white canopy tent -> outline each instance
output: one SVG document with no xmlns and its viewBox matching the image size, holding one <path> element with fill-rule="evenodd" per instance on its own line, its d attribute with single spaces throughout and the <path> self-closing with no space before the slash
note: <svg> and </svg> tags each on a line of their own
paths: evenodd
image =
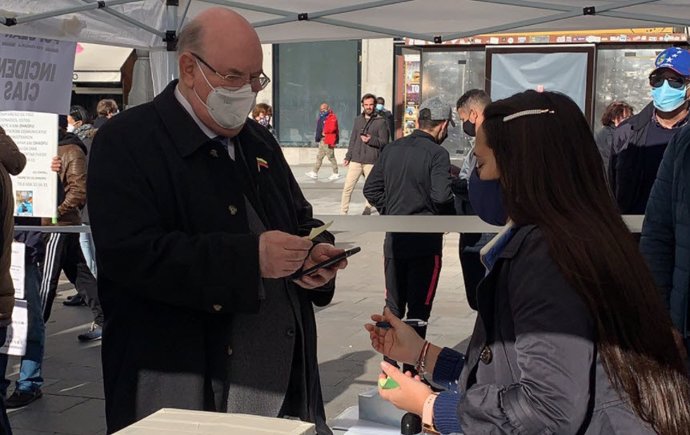
<svg viewBox="0 0 690 435">
<path fill-rule="evenodd" d="M 246 1 L 204 0 L 0 0 L 0 32 L 4 33 L 114 45 L 151 50 L 151 65 L 155 89 L 160 89 L 175 73 L 174 57 L 165 52 L 173 49 L 176 36 L 183 23 L 210 7 L 220 5 L 234 9 L 254 25 L 263 43 L 335 40 L 387 37 L 407 37 L 419 40 L 438 42 L 474 35 L 507 31 L 573 30 L 646 27 L 664 25 L 690 27 L 690 0 L 593 0 L 589 1 L 555 0 L 526 1 L 514 0 L 258 0 Z"/>
<path fill-rule="evenodd" d="M 515 0 L 335 0 L 325 2 L 321 0 L 254 0 L 250 2 L 223 0 L 53 0 L 1 0 L 0 5 L 0 23 L 6 25 L 2 32 L 31 36 L 74 40 L 147 49 L 165 49 L 166 31 L 169 40 L 183 23 L 205 9 L 217 5 L 227 6 L 241 13 L 256 27 L 262 42 L 269 43 L 390 37 L 406 37 L 437 42 L 461 37 L 509 30 L 530 31 L 649 27 L 653 25 L 690 26 L 690 2 L 683 0 L 595 0 L 588 1 L 556 0 L 527 1 Z"/>
</svg>

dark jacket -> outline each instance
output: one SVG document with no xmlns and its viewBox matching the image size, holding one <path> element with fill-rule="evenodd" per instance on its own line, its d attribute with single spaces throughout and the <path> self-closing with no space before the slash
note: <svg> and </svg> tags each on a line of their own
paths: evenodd
<svg viewBox="0 0 690 435">
<path fill-rule="evenodd" d="M 297 388 L 308 395 L 295 410 L 296 415 L 318 418 L 323 412 L 316 356 L 316 328 L 312 304 L 324 305 L 330 302 L 334 289 L 333 283 L 311 292 L 297 287 L 289 280 L 261 280 L 259 262 L 259 233 L 250 230 L 249 203 L 265 228 L 303 235 L 322 223 L 312 218 L 312 208 L 303 196 L 278 145 L 269 131 L 250 119 L 236 138 L 236 161 L 231 160 L 221 142 L 209 139 L 174 97 L 175 80 L 152 102 L 127 110 L 102 126 L 94 140 L 90 161 L 91 174 L 88 180 L 90 216 L 97 251 L 99 294 L 105 317 L 102 356 L 108 432 L 116 431 L 164 407 L 225 412 L 235 393 L 245 386 L 255 391 L 245 404 L 262 415 L 277 416 L 276 398 L 286 396 L 293 360 L 301 359 Z M 264 325 L 239 338 L 231 329 L 236 313 L 256 313 L 242 318 L 249 324 Z M 237 358 L 245 362 L 241 380 L 228 371 Z M 259 344 L 264 352 L 254 360 L 242 350 Z M 326 233 L 318 241 L 332 241 L 333 237 Z M 275 310 L 277 301 L 285 301 L 281 311 Z M 267 317 L 265 308 L 270 308 L 272 317 Z"/>
<path fill-rule="evenodd" d="M 450 160 L 448 151 L 434 141 L 431 135 L 420 130 L 416 130 L 411 134 L 387 145 L 366 181 L 363 192 L 368 202 L 376 207 L 381 215 L 455 215 L 453 195 L 450 189 Z M 442 233 L 387 233 L 384 245 L 384 252 L 386 257 L 407 258 L 440 254 L 442 250 Z"/>
<path fill-rule="evenodd" d="M 26 164 L 26 158 L 9 136 L 5 134 L 4 128 L 0 127 L 0 327 L 4 327 L 10 324 L 14 302 L 14 288 L 10 273 L 14 218 L 14 192 L 10 175 L 17 175 L 23 170 Z"/>
<path fill-rule="evenodd" d="M 609 164 L 609 182 L 620 210 L 622 214 L 644 214 L 649 196 L 665 149 L 668 144 L 650 144 L 648 138 L 654 112 L 654 107 L 651 102 L 640 113 L 629 118 L 622 123 L 614 130 L 613 141 L 613 147 Z"/>
<path fill-rule="evenodd" d="M 615 127 L 607 125 L 602 127 L 602 129 L 597 132 L 594 137 L 597 146 L 602 159 L 606 176 L 608 179 L 609 171 L 609 163 L 611 158 L 611 154 L 613 147 L 613 139 Z"/>
<path fill-rule="evenodd" d="M 656 180 L 652 189 L 645 216 L 640 244 L 640 249 L 648 264 L 665 303 L 669 308 L 674 325 L 687 337 L 690 330 L 688 323 L 688 296 L 690 288 L 690 125 L 681 130 L 669 144 L 663 157 Z"/>
<path fill-rule="evenodd" d="M 394 117 L 392 112 L 384 108 L 383 110 L 378 112 L 380 116 L 383 116 L 386 121 L 389 132 L 389 136 L 390 142 L 394 141 L 395 139 L 395 126 Z"/>
<path fill-rule="evenodd" d="M 478 315 L 460 380 L 463 396 L 458 405 L 459 420 L 466 433 L 488 434 L 507 433 L 534 434 L 635 435 L 655 433 L 636 416 L 627 402 L 618 395 L 605 372 L 595 346 L 596 326 L 583 300 L 565 279 L 550 255 L 548 244 L 540 230 L 534 226 L 526 226 L 518 229 L 501 253 L 494 267 L 477 289 Z"/>
<path fill-rule="evenodd" d="M 345 160 L 363 164 L 374 164 L 377 160 L 381 151 L 389 141 L 389 137 L 388 128 L 385 119 L 375 113 L 368 119 L 362 114 L 355 119 L 349 142 L 348 150 L 346 154 Z M 369 134 L 371 137 L 368 143 L 362 142 L 360 134 Z"/>
</svg>

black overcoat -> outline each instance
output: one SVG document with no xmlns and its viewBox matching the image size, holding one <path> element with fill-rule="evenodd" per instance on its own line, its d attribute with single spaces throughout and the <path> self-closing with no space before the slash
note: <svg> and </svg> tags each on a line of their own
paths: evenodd
<svg viewBox="0 0 690 435">
<path fill-rule="evenodd" d="M 275 397 L 277 387 L 286 390 L 293 352 L 273 353 L 273 348 L 294 350 L 296 365 L 306 374 L 296 377 L 307 397 L 293 413 L 312 417 L 323 414 L 316 358 L 316 334 L 312 303 L 323 306 L 332 300 L 334 285 L 308 292 L 285 280 L 261 280 L 258 253 L 258 235 L 250 230 L 246 205 L 250 202 L 265 228 L 303 235 L 322 223 L 312 218 L 311 205 L 305 200 L 275 139 L 266 129 L 250 119 L 237 137 L 236 160 L 231 160 L 222 144 L 208 138 L 174 97 L 175 81 L 150 103 L 129 109 L 105 124 L 94 138 L 89 166 L 88 197 L 92 229 L 97 252 L 99 293 L 105 317 L 102 354 L 108 432 L 114 432 L 164 407 L 219 411 L 227 411 L 229 371 L 240 357 L 243 364 L 252 366 L 242 376 L 254 376 L 255 398 L 260 401 L 264 389 Z M 278 365 L 287 366 L 287 375 L 232 349 L 260 341 Z M 232 332 L 233 321 L 240 312 L 245 320 L 267 325 L 254 333 L 244 335 L 242 344 Z M 272 306 L 271 319 L 261 319 L 265 306 Z M 280 409 L 260 409 L 263 414 L 278 414 Z M 319 241 L 333 241 L 332 235 L 325 233 Z"/>
</svg>

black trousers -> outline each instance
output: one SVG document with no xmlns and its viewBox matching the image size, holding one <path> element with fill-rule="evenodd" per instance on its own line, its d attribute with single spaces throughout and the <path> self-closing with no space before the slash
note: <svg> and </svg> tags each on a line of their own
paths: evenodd
<svg viewBox="0 0 690 435">
<path fill-rule="evenodd" d="M 87 302 L 94 315 L 94 322 L 102 327 L 103 321 L 103 315 L 98 296 L 97 283 L 84 258 L 79 241 L 79 233 L 47 233 L 45 260 L 43 270 L 43 276 L 40 288 L 41 301 L 44 320 L 46 323 L 49 319 L 59 280 L 60 272 L 64 271 L 70 282 L 75 285 L 76 290 Z"/>
<path fill-rule="evenodd" d="M 441 254 L 412 258 L 393 258 L 385 257 L 384 262 L 386 293 L 386 305 L 394 315 L 400 318 L 428 320 L 430 315 L 435 296 L 442 264 Z M 425 339 L 427 327 L 414 327 L 421 337 Z M 411 371 L 415 374 L 414 367 L 404 364 L 403 371 Z M 385 358 L 388 362 L 397 365 L 395 361 Z"/>
</svg>

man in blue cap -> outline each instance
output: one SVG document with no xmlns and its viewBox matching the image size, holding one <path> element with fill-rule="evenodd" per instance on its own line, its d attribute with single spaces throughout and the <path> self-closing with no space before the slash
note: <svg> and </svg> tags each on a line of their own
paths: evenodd
<svg viewBox="0 0 690 435">
<path fill-rule="evenodd" d="M 688 85 L 690 77 L 690 53 L 683 48 L 672 47 L 663 51 L 657 56 L 654 69 L 649 76 L 652 100 L 641 112 L 620 124 L 614 132 L 613 145 L 609 167 L 609 177 L 612 189 L 622 214 L 644 214 L 647 203 L 664 151 L 673 136 L 688 123 Z"/>
</svg>

